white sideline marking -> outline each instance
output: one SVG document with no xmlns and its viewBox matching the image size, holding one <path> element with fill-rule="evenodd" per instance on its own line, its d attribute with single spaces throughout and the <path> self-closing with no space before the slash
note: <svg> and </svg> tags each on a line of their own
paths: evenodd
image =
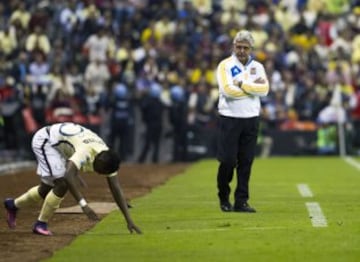
<svg viewBox="0 0 360 262">
<path fill-rule="evenodd" d="M 345 162 L 346 162 L 357 169 L 360 170 L 360 163 L 353 159 L 354 158 L 348 157 L 344 157 Z"/>
<path fill-rule="evenodd" d="M 168 232 L 177 233 L 196 232 L 207 232 L 220 231 L 224 231 L 233 230 L 231 226 L 227 227 L 219 228 L 214 228 L 194 229 L 171 229 L 171 228 L 164 230 L 158 230 L 154 232 L 161 233 Z M 237 230 L 257 230 L 261 231 L 268 230 L 285 229 L 288 227 L 280 226 L 271 226 L 267 227 L 249 227 L 237 228 Z"/>
<path fill-rule="evenodd" d="M 313 197 L 313 194 L 311 190 L 307 184 L 297 184 L 297 187 L 299 192 L 302 197 Z"/>
<path fill-rule="evenodd" d="M 319 204 L 320 203 L 314 202 L 307 202 L 306 205 L 313 227 L 327 227 L 327 222 L 326 218 L 323 213 Z"/>
<path fill-rule="evenodd" d="M 16 162 L 0 164 L 0 175 L 5 175 L 13 173 L 21 169 L 26 168 L 32 168 L 36 166 L 36 162 L 34 161 L 23 161 L 19 162 Z"/>
</svg>

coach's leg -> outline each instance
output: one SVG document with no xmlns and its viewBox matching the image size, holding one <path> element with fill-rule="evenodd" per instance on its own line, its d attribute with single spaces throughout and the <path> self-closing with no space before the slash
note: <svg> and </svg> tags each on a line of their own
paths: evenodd
<svg viewBox="0 0 360 262">
<path fill-rule="evenodd" d="M 234 195 L 235 200 L 234 211 L 245 212 L 255 212 L 255 209 L 249 207 L 247 202 L 249 198 L 249 183 L 251 172 L 252 165 L 255 157 L 255 151 L 257 139 L 258 129 L 258 118 L 247 119 L 244 123 L 246 127 L 241 138 L 239 145 L 238 162 L 236 170 L 237 174 L 237 186 Z"/>
<path fill-rule="evenodd" d="M 220 206 L 221 210 L 227 212 L 232 210 L 232 205 L 230 204 L 229 197 L 231 189 L 230 187 L 230 183 L 233 177 L 233 172 L 236 165 L 237 145 L 237 139 L 238 135 L 237 126 L 237 121 L 236 119 L 220 116 L 219 119 L 219 128 L 218 139 L 217 158 L 220 163 L 219 166 L 217 176 L 217 181 L 218 195 L 220 202 Z"/>
<path fill-rule="evenodd" d="M 230 183 L 233 177 L 233 174 L 234 166 L 229 163 L 221 162 L 220 162 L 218 170 L 217 178 L 218 198 L 219 196 L 220 205 L 220 209 L 225 212 L 229 212 L 233 210 L 233 206 L 230 202 L 229 197 L 231 189 L 230 187 Z"/>
<path fill-rule="evenodd" d="M 218 196 L 221 203 L 221 204 L 225 204 L 229 203 L 229 197 L 231 189 L 230 187 L 230 183 L 233 177 L 233 174 L 234 166 L 228 163 L 220 162 L 218 170 L 217 178 Z"/>
</svg>

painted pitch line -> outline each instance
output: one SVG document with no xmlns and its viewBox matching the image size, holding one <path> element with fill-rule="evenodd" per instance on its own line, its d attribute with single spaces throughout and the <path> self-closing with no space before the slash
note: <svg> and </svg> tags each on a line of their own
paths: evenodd
<svg viewBox="0 0 360 262">
<path fill-rule="evenodd" d="M 297 187 L 299 192 L 302 197 L 313 197 L 313 194 L 311 190 L 307 184 L 297 184 Z"/>
<path fill-rule="evenodd" d="M 359 170 L 360 170 L 360 163 L 353 159 L 354 158 L 348 157 L 344 157 L 343 159 L 350 165 L 354 167 Z"/>
<path fill-rule="evenodd" d="M 24 168 L 36 167 L 36 162 L 34 161 L 22 161 L 20 162 L 16 162 L 0 164 L 0 175 L 6 175 Z"/>
<path fill-rule="evenodd" d="M 326 218 L 323 213 L 319 204 L 320 203 L 314 202 L 307 202 L 306 205 L 312 224 L 313 227 L 328 227 Z"/>
<path fill-rule="evenodd" d="M 188 229 L 190 228 L 182 229 L 171 229 L 171 228 L 164 230 L 157 230 L 153 232 L 160 233 L 168 232 L 177 233 L 197 232 L 205 232 L 224 231 L 233 230 L 232 226 L 227 226 L 229 227 L 221 228 L 213 228 L 193 229 Z M 287 229 L 287 227 L 283 226 L 271 226 L 267 227 L 246 227 L 240 228 L 236 227 L 236 230 L 247 230 L 256 231 L 275 230 L 280 230 Z"/>
</svg>

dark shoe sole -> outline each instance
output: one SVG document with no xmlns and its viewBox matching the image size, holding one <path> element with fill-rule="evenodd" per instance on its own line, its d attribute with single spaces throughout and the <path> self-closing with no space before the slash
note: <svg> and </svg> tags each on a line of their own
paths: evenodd
<svg viewBox="0 0 360 262">
<path fill-rule="evenodd" d="M 229 203 L 223 203 L 225 204 L 220 204 L 220 207 L 221 211 L 226 212 L 232 212 L 233 210 L 233 208 L 231 204 Z"/>
<path fill-rule="evenodd" d="M 256 213 L 256 210 L 254 208 L 248 207 L 242 207 L 240 208 L 234 208 L 233 211 L 236 212 L 252 213 Z"/>
</svg>

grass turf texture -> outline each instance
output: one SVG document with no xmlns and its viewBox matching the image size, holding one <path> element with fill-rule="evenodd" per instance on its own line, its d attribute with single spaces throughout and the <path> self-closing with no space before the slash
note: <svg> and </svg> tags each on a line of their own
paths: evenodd
<svg viewBox="0 0 360 262">
<path fill-rule="evenodd" d="M 259 211 L 255 214 L 233 213 L 224 213 L 220 211 L 216 194 L 216 178 L 217 162 L 213 160 L 206 160 L 196 163 L 183 174 L 175 177 L 164 185 L 155 189 L 151 194 L 133 201 L 134 207 L 131 211 L 133 218 L 143 231 L 143 235 L 130 235 L 127 231 L 121 214 L 117 211 L 111 213 L 94 228 L 78 238 L 69 246 L 56 253 L 49 261 L 210 261 L 360 261 L 360 171 L 340 158 L 290 158 L 257 159 L 254 164 L 251 182 L 251 196 L 250 203 Z M 307 202 L 319 202 L 328 223 L 328 227 L 316 228 L 312 226 L 305 204 Z M 314 194 L 313 198 L 302 198 L 296 186 L 300 183 L 306 183 Z M 233 189 L 235 184 L 235 179 L 232 184 Z"/>
</svg>

